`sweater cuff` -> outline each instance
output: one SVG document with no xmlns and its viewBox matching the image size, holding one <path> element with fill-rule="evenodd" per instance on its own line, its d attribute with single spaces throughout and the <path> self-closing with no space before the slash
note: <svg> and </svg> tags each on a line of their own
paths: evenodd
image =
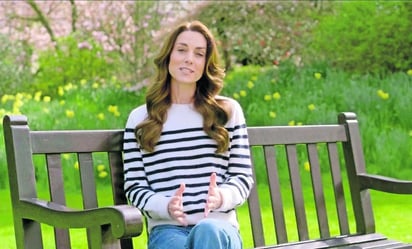
<svg viewBox="0 0 412 249">
<path fill-rule="evenodd" d="M 224 187 L 219 189 L 222 197 L 222 205 L 217 209 L 214 210 L 219 211 L 227 211 L 233 209 L 234 205 L 233 202 L 233 198 L 234 194 L 232 190 L 230 188 L 226 188 Z"/>
<path fill-rule="evenodd" d="M 150 198 L 150 207 L 146 206 L 146 208 L 145 208 L 153 219 L 161 219 L 170 220 L 171 218 L 168 211 L 168 205 L 170 201 L 171 197 L 166 197 L 162 195 L 158 194 L 156 194 Z"/>
</svg>

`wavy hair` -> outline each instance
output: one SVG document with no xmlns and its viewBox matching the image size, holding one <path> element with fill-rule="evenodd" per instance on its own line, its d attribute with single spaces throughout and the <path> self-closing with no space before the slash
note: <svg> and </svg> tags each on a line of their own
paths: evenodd
<svg viewBox="0 0 412 249">
<path fill-rule="evenodd" d="M 215 98 L 220 92 L 223 86 L 223 79 L 225 75 L 224 69 L 219 65 L 219 56 L 215 40 L 211 32 L 205 25 L 198 21 L 192 22 L 186 22 L 180 25 L 173 31 L 170 34 L 154 61 L 157 70 L 153 81 L 146 95 L 146 105 L 148 116 L 145 120 L 136 126 L 135 131 L 136 137 L 140 147 L 149 152 L 153 152 L 154 148 L 160 137 L 163 125 L 166 119 L 167 111 L 170 107 L 172 103 L 171 96 L 171 75 L 169 74 L 168 67 L 170 60 L 170 56 L 177 38 L 183 31 L 193 31 L 201 33 L 205 38 L 207 42 L 206 57 L 206 62 L 202 77 L 197 81 L 194 99 L 194 107 L 203 116 L 203 129 L 205 133 L 217 142 L 217 148 L 216 153 L 221 153 L 227 151 L 229 144 L 229 137 L 228 132 L 224 126 L 227 122 L 229 118 L 230 108 L 224 100 Z"/>
</svg>

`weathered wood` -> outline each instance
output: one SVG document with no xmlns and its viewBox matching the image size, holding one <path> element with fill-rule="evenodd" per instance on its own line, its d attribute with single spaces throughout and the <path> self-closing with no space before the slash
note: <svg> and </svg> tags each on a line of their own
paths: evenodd
<svg viewBox="0 0 412 249">
<path fill-rule="evenodd" d="M 133 248 L 130 238 L 141 234 L 143 225 L 140 211 L 132 206 L 127 205 L 123 190 L 122 138 L 123 130 L 75 131 L 30 131 L 27 122 L 27 118 L 23 116 L 5 116 L 3 121 L 8 165 L 10 188 L 13 211 L 17 249 L 30 248 L 43 248 L 42 234 L 40 224 L 47 224 L 55 228 L 55 234 L 56 248 L 71 248 L 68 229 L 77 228 L 87 228 L 88 234 L 89 248 L 129 249 Z M 78 156 L 83 209 L 74 209 L 66 206 L 63 171 L 61 159 L 63 153 L 74 153 Z M 112 179 L 114 206 L 99 206 L 97 201 L 96 184 L 94 173 L 95 165 L 92 153 L 107 153 L 111 175 L 120 179 Z M 35 172 L 33 162 L 33 155 L 44 154 L 46 161 L 47 175 L 50 194 L 50 200 L 40 200 L 37 195 Z"/>
<path fill-rule="evenodd" d="M 399 194 L 412 194 L 412 181 L 401 180 L 367 173 L 356 115 L 352 113 L 340 113 L 337 124 L 297 126 L 249 127 L 248 131 L 253 163 L 253 176 L 256 182 L 248 199 L 248 205 L 254 248 L 276 248 L 280 249 L 317 248 L 412 248 L 412 245 L 398 241 L 391 240 L 375 232 L 375 223 L 369 189 Z M 123 176 L 122 147 L 123 129 L 107 130 L 33 131 L 29 129 L 26 116 L 6 116 L 3 120 L 17 249 L 30 248 L 43 248 L 40 224 L 47 224 L 55 228 L 56 248 L 71 248 L 70 243 L 69 228 L 86 228 L 88 232 L 88 248 L 133 249 L 131 237 L 140 235 L 143 226 L 140 212 L 134 207 L 128 205 L 123 188 L 124 181 Z M 67 206 L 61 156 L 66 153 L 73 153 L 77 155 L 83 204 L 83 209 L 74 209 Z M 97 163 L 94 158 L 95 153 L 106 153 L 108 161 L 113 199 L 113 206 L 100 206 L 98 202 L 95 167 Z M 39 199 L 36 188 L 36 180 L 33 162 L 33 155 L 45 155 L 50 196 L 50 200 Z M 263 214 L 272 216 L 275 242 L 268 242 L 267 221 Z M 265 174 L 264 179 L 267 183 L 268 193 L 260 193 L 258 174 Z M 262 194 L 267 194 L 270 201 L 264 202 L 259 199 Z M 285 217 L 294 217 L 294 225 L 288 225 L 291 221 Z M 270 212 L 263 211 L 262 206 L 270 206 Z M 338 232 L 332 231 L 332 227 L 338 227 Z M 294 239 L 290 234 L 297 234 L 298 238 Z M 311 220 L 316 220 L 317 224 L 311 224 Z M 350 231 L 352 226 L 356 227 L 355 231 Z M 353 210 L 353 215 L 349 215 L 349 210 Z M 293 212 L 292 216 L 285 214 Z M 313 198 L 313 202 L 306 199 Z"/>
</svg>

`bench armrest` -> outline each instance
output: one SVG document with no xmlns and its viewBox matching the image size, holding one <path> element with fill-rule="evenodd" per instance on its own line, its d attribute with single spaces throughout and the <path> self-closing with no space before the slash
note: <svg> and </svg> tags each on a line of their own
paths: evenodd
<svg viewBox="0 0 412 249">
<path fill-rule="evenodd" d="M 73 209 L 53 202 L 31 198 L 29 199 L 21 199 L 19 206 L 19 210 L 22 217 L 42 223 L 61 228 L 88 228 L 96 226 L 110 226 L 112 233 L 115 238 L 127 238 L 137 236 L 141 234 L 143 226 L 141 214 L 137 208 L 129 205 L 118 205 L 82 210 Z"/>
<path fill-rule="evenodd" d="M 399 194 L 412 194 L 412 181 L 396 179 L 395 178 L 387 177 L 379 175 L 367 174 L 359 174 L 358 176 L 362 189 L 372 189 L 385 192 Z"/>
</svg>

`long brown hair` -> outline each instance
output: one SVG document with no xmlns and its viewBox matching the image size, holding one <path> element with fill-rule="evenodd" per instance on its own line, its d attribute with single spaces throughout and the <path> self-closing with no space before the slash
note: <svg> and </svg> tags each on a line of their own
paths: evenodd
<svg viewBox="0 0 412 249">
<path fill-rule="evenodd" d="M 185 31 L 193 31 L 201 33 L 206 39 L 207 43 L 206 58 L 205 68 L 202 76 L 197 83 L 194 99 L 194 107 L 203 117 L 203 129 L 209 136 L 217 142 L 217 153 L 221 153 L 227 150 L 229 145 L 229 137 L 228 132 L 224 127 L 229 118 L 230 107 L 222 100 L 215 99 L 223 87 L 224 70 L 219 63 L 219 56 L 214 37 L 210 31 L 205 25 L 198 21 L 184 23 L 178 26 L 168 37 L 158 55 L 154 60 L 157 71 L 154 80 L 147 93 L 146 98 L 146 102 L 148 117 L 141 123 L 136 126 L 135 131 L 138 142 L 143 149 L 149 152 L 153 152 L 154 148 L 160 137 L 167 112 L 172 103 L 171 98 L 171 77 L 168 71 L 168 67 L 172 50 L 179 34 Z"/>
</svg>

